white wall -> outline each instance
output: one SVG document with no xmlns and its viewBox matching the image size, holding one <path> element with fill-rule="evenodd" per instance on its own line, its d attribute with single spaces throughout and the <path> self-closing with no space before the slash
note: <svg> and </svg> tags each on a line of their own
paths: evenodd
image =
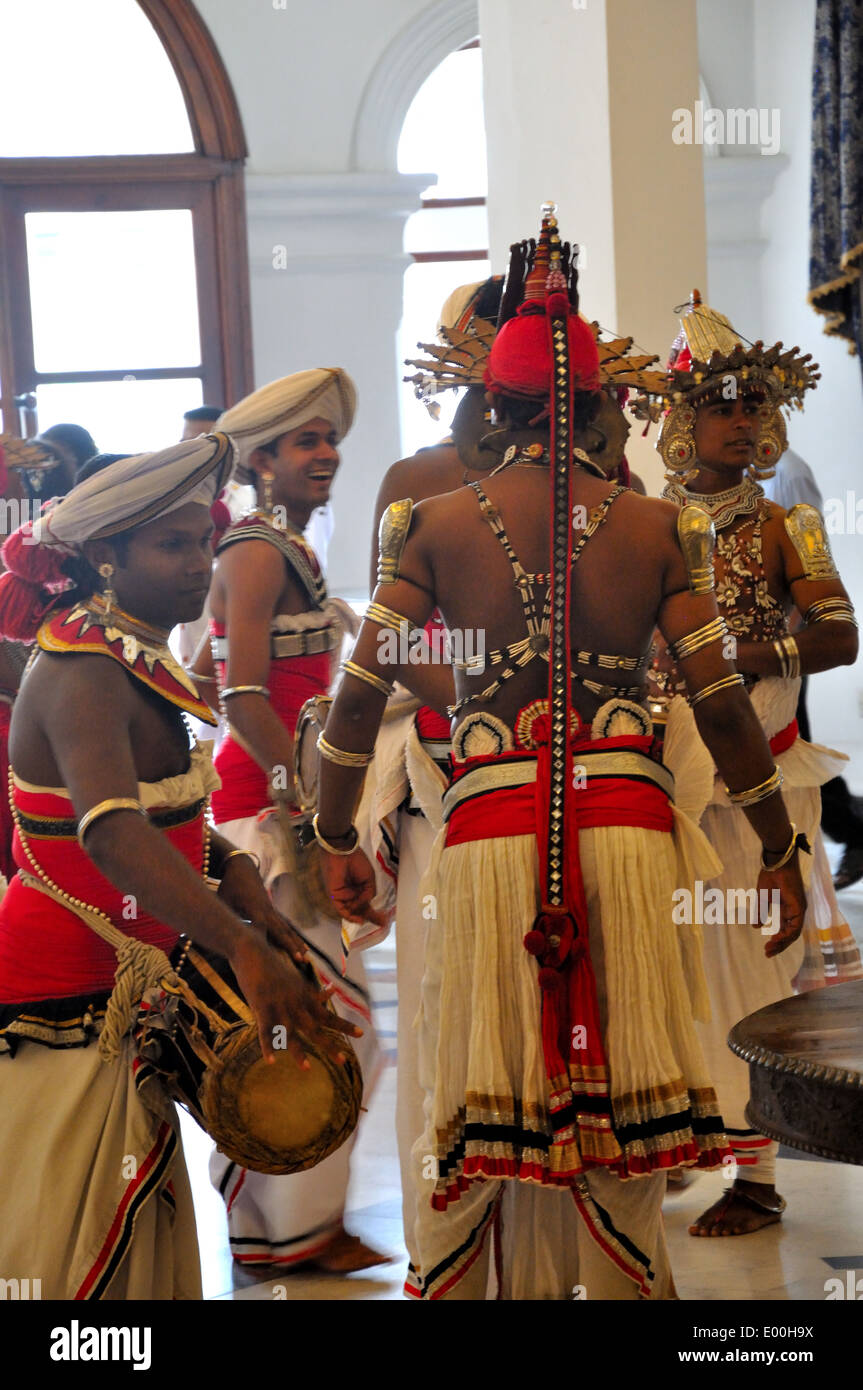
<svg viewBox="0 0 863 1390">
<path fill-rule="evenodd" d="M 252 173 L 331 173 L 350 170 L 354 122 L 367 81 L 391 40 L 429 6 L 429 0 L 293 0 L 196 0 L 198 9 L 210 29 L 230 75 L 243 118 L 249 150 L 248 170 Z"/>
<path fill-rule="evenodd" d="M 397 333 L 401 316 L 403 273 L 409 262 L 403 251 L 403 226 L 429 180 L 396 172 L 396 135 L 409 103 L 424 79 L 445 55 L 478 32 L 474 0 L 260 0 L 198 0 L 198 7 L 219 48 L 236 92 L 249 148 L 246 174 L 255 384 L 313 366 L 342 366 L 355 378 L 359 401 L 357 421 L 342 448 L 343 463 L 334 488 L 335 529 L 330 548 L 328 578 L 332 591 L 350 595 L 366 593 L 373 504 L 382 474 L 400 454 Z"/>
<path fill-rule="evenodd" d="M 776 159 L 725 147 L 719 160 L 705 161 L 708 224 L 709 302 L 751 337 L 800 345 L 821 363 L 822 379 L 801 413 L 795 412 L 788 431 L 791 444 L 811 465 L 826 500 L 854 490 L 863 499 L 860 440 L 863 436 L 863 389 L 859 359 L 848 355 L 845 345 L 822 334 L 822 318 L 808 306 L 809 198 L 811 127 L 811 85 L 815 0 L 734 0 L 718 5 L 712 0 L 699 0 L 699 61 L 714 106 L 778 109 L 782 152 Z M 863 670 L 860 660 L 853 668 L 841 667 L 811 679 L 808 703 L 814 738 L 850 753 L 860 774 L 851 781 L 863 788 L 863 721 L 860 714 Z M 851 596 L 863 610 L 863 535 L 831 536 L 834 557 Z"/>
</svg>

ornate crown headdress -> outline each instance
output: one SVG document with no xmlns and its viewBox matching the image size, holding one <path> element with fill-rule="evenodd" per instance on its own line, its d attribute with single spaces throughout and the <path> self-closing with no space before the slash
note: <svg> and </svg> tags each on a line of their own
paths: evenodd
<svg viewBox="0 0 863 1390">
<path fill-rule="evenodd" d="M 51 449 L 47 443 L 40 440 L 25 441 L 9 433 L 0 433 L 0 449 L 7 468 L 32 472 L 47 471 L 57 466 L 61 461 L 59 454 Z"/>
<path fill-rule="evenodd" d="M 486 318 L 476 312 L 476 306 L 490 282 L 483 282 L 475 291 L 453 323 L 440 322 L 437 343 L 417 343 L 426 357 L 406 360 L 406 364 L 420 369 L 403 380 L 414 385 L 416 396 L 437 419 L 440 412 L 434 397 L 444 391 L 483 385 L 486 364 L 497 329 L 497 318 Z M 666 384 L 664 372 L 647 370 L 660 359 L 657 355 L 632 355 L 632 337 L 603 338 L 600 323 L 593 321 L 587 325 L 593 335 L 599 358 L 600 385 L 610 389 L 627 388 L 638 393 L 640 401 L 662 397 Z M 536 243 L 531 241 L 524 244 L 527 275 L 531 273 L 536 254 Z M 570 243 L 564 243 L 562 251 L 565 264 L 569 265 L 571 254 Z M 501 283 L 503 277 L 492 277 Z"/>
<path fill-rule="evenodd" d="M 50 474 L 62 461 L 59 452 L 51 448 L 49 442 L 38 439 L 27 441 L 8 433 L 0 433 L 0 494 L 5 493 L 8 482 L 8 470 L 12 469 L 21 474 L 26 492 L 31 498 L 40 499 Z"/>
<path fill-rule="evenodd" d="M 815 388 L 821 374 L 809 354 L 801 355 L 798 346 L 784 351 L 782 341 L 766 348 L 761 340 L 747 346 L 726 317 L 703 304 L 697 288 L 692 294 L 670 354 L 662 394 L 664 405 L 668 408 L 656 446 L 668 470 L 668 477 L 686 480 L 697 472 L 694 430 L 696 406 L 722 399 L 733 400 L 737 394 L 760 395 L 763 399 L 762 426 L 756 445 L 756 456 L 750 470 L 757 481 L 771 477 L 788 443 L 782 409 L 801 408 L 805 391 Z"/>
<path fill-rule="evenodd" d="M 439 418 L 440 407 L 434 397 L 446 390 L 482 385 L 485 366 L 496 331 L 500 289 L 503 283 L 503 276 L 494 276 L 489 280 L 457 289 L 449 296 L 442 309 L 437 342 L 416 344 L 428 356 L 416 359 L 406 359 L 406 365 L 421 369 L 404 380 L 414 385 L 415 394 L 435 419 Z M 477 309 L 481 303 L 487 314 L 482 316 Z M 498 293 L 495 305 L 495 288 Z"/>
</svg>

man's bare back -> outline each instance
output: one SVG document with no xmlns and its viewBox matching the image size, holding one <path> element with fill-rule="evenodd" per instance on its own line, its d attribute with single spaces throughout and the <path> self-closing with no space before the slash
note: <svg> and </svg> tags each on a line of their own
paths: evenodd
<svg viewBox="0 0 863 1390">
<path fill-rule="evenodd" d="M 687 577 L 674 532 L 678 510 L 670 504 L 624 492 L 613 503 L 603 524 L 589 540 L 573 571 L 572 648 L 646 659 L 655 620 L 663 595 L 687 589 Z M 524 612 L 507 555 L 484 518 L 474 489 L 465 488 L 425 501 L 415 509 L 412 531 L 428 559 L 439 605 L 449 630 L 481 630 L 486 652 L 526 637 Z M 498 510 L 515 554 L 527 572 L 549 572 L 549 478 L 547 468 L 510 468 L 485 481 L 483 490 Z M 494 714 L 511 724 L 521 706 L 547 693 L 548 669 L 545 660 L 535 660 L 509 680 L 494 701 Z M 578 470 L 573 489 L 574 518 L 582 522 L 613 490 L 607 482 Z M 615 672 L 587 665 L 579 671 L 599 683 L 637 685 L 645 672 Z M 457 697 L 483 690 L 496 674 L 486 665 L 485 671 L 469 676 L 456 670 Z M 573 698 L 581 716 L 590 719 L 604 700 L 576 685 Z M 626 574 L 626 604 L 618 604 L 608 585 L 609 574 Z M 426 584 L 427 580 L 406 562 L 402 574 Z M 541 616 L 545 585 L 535 590 Z M 573 547 L 583 531 L 582 524 L 572 530 Z"/>
</svg>

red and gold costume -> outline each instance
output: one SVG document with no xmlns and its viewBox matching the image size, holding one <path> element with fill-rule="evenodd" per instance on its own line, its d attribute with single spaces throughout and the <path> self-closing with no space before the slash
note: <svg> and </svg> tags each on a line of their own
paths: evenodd
<svg viewBox="0 0 863 1390">
<path fill-rule="evenodd" d="M 417 1216 L 407 1294 L 426 1299 L 486 1297 L 494 1232 L 497 1289 L 502 1298 L 568 1298 L 579 1283 L 589 1299 L 674 1296 L 659 1216 L 666 1171 L 678 1163 L 714 1168 L 730 1155 L 692 1018 L 706 1003 L 697 932 L 672 926 L 673 889 L 715 869 L 716 861 L 696 827 L 672 804 L 672 779 L 659 762 L 649 719 L 637 699 L 643 686 L 604 685 L 583 675 L 580 664 L 645 672 L 646 653 L 582 653 L 573 639 L 569 608 L 571 569 L 621 493 L 613 489 L 572 547 L 573 389 L 594 393 L 602 379 L 595 334 L 571 306 L 554 219 L 548 215 L 525 284 L 524 304 L 504 313 L 484 377 L 491 392 L 535 400 L 552 414 L 548 464 L 553 505 L 548 574 L 527 574 L 509 544 L 501 511 L 473 484 L 481 510 L 509 556 L 524 612 L 524 632 L 502 649 L 485 653 L 491 684 L 454 704 L 453 775 L 443 803 L 445 823 L 420 893 L 435 909 L 428 936 L 419 1027 L 420 1075 L 427 1092 L 425 1132 L 413 1147 Z M 512 729 L 493 712 L 496 695 L 515 670 L 546 660 L 549 694 L 522 709 Z M 603 702 L 589 727 L 578 718 L 570 682 L 579 681 Z M 622 382 L 628 369 L 619 347 L 613 354 Z M 501 467 L 529 460 L 513 448 Z M 642 364 L 629 364 L 632 378 L 644 378 Z"/>
<path fill-rule="evenodd" d="M 242 1265 L 277 1264 L 289 1267 L 320 1254 L 340 1228 L 346 1195 L 351 1146 L 348 1142 L 309 1172 L 282 1177 L 248 1171 L 215 1150 L 210 1161 L 210 1178 L 225 1199 L 233 1258 Z M 264 541 L 278 550 L 309 604 L 300 614 L 274 616 L 270 629 L 271 659 L 266 681 L 270 705 L 293 737 L 301 707 L 311 696 L 327 694 L 339 655 L 345 624 L 344 606 L 329 599 L 317 555 L 299 531 L 276 525 L 272 518 L 256 512 L 236 523 L 224 536 L 218 551 L 252 541 Z M 292 894 L 292 862 L 265 772 L 229 729 L 214 761 L 223 785 L 212 797 L 213 817 L 221 833 L 238 847 L 254 852 L 260 860 L 261 875 L 276 905 L 290 920 L 297 921 Z M 363 963 L 355 957 L 343 975 L 340 922 L 321 919 L 303 934 L 320 983 L 333 986 L 333 1001 L 340 1014 L 364 1029 L 357 1047 L 365 1082 L 366 1104 L 376 1078 L 378 1056 Z M 211 621 L 211 641 L 220 687 L 225 687 L 229 640 L 224 624 Z"/>
<path fill-rule="evenodd" d="M 6 1217 L 0 1228 L 0 1273 L 5 1277 L 41 1280 L 41 1297 L 57 1299 L 192 1299 L 201 1297 L 200 1269 L 191 1193 L 182 1154 L 176 1110 L 150 1067 L 141 1067 L 131 1031 L 149 981 L 159 979 L 178 940 L 175 932 L 143 912 L 101 874 L 78 843 L 79 821 L 66 788 L 30 784 L 13 771 L 10 780 L 16 873 L 0 907 L 0 1167 L 9 1179 Z M 92 657 L 92 681 L 97 684 L 110 660 L 149 696 L 211 724 L 215 721 L 166 645 L 167 635 L 95 596 L 80 601 L 61 597 L 72 585 L 67 559 L 80 569 L 84 542 L 144 526 L 189 502 L 208 507 L 233 466 L 233 449 L 227 437 L 215 435 L 116 462 L 44 510 L 37 525 L 23 525 L 4 545 L 0 588 L 0 634 L 37 645 L 36 666 L 48 651 L 55 659 Z M 186 771 L 138 786 L 137 804 L 198 873 L 208 872 L 206 801 L 217 780 L 206 748 L 194 748 Z M 29 699 L 26 679 L 17 705 Z"/>
<path fill-rule="evenodd" d="M 766 498 L 758 479 L 771 477 L 787 441 L 781 407 L 800 402 L 819 377 L 806 356 L 757 343 L 747 349 L 727 319 L 703 303 L 695 290 L 669 357 L 670 405 L 657 446 L 670 470 L 663 496 L 681 506 L 694 503 L 711 517 L 716 531 L 714 566 L 717 607 L 736 641 L 780 644 L 789 634 L 790 597 L 775 585 L 772 593 L 764 553 L 764 524 L 780 510 Z M 732 921 L 706 923 L 704 959 L 711 1000 L 711 1020 L 699 1023 L 699 1034 L 713 1075 L 741 1179 L 773 1187 L 778 1144 L 749 1127 L 745 1113 L 749 1095 L 748 1067 L 725 1045 L 729 1030 L 742 1018 L 793 993 L 863 976 L 859 950 L 837 904 L 820 828 L 820 784 L 841 772 L 844 756 L 800 738 L 796 715 L 801 680 L 798 675 L 745 678 L 753 704 L 784 780 L 783 795 L 791 820 L 813 845 L 813 855 L 800 855 L 800 866 L 808 901 L 801 938 L 780 954 L 767 959 L 762 935 Z M 741 810 L 731 805 L 710 754 L 698 734 L 679 673 L 669 659 L 656 674 L 660 701 L 667 706 L 668 759 L 682 782 L 700 786 L 699 820 L 724 868 L 704 889 L 723 898 L 757 879 L 762 846 Z M 696 410 L 701 404 L 732 399 L 738 392 L 759 402 L 760 425 L 751 473 L 720 493 L 700 494 L 691 483 L 696 461 L 693 430 Z"/>
<path fill-rule="evenodd" d="M 274 526 L 263 516 L 256 513 L 231 526 L 220 544 L 219 553 L 236 544 L 263 539 L 281 553 L 291 574 L 306 594 L 310 608 L 298 615 L 276 615 L 271 626 L 271 661 L 266 682 L 271 706 L 293 737 L 300 709 L 307 699 L 327 692 L 332 681 L 333 655 L 341 645 L 342 633 L 337 611 L 327 601 L 326 588 L 316 554 L 300 533 Z M 258 815 L 271 801 L 266 773 L 229 731 L 216 756 L 215 764 L 223 785 L 213 798 L 213 815 L 217 824 Z M 211 620 L 211 641 L 220 684 L 224 688 L 227 641 L 225 625 Z"/>
<path fill-rule="evenodd" d="M 13 850 L 17 870 L 0 907 L 0 1053 L 12 1054 L 17 1081 L 6 1104 L 6 1120 L 12 1125 L 16 1106 L 22 1110 L 15 1138 L 22 1164 L 32 1146 L 33 1171 L 53 1173 L 50 1213 L 30 1204 L 39 1195 L 23 1188 L 17 1198 L 23 1210 L 4 1242 L 4 1267 L 32 1268 L 46 1296 L 70 1298 L 200 1297 L 200 1279 L 191 1202 L 174 1113 L 151 1078 L 141 1075 L 130 1038 L 116 1063 L 103 1062 L 94 1042 L 102 1028 L 117 966 L 116 953 L 72 909 L 37 887 L 39 879 L 106 915 L 119 930 L 170 955 L 178 944 L 177 934 L 147 914 L 130 909 L 130 902 L 97 869 L 77 841 L 77 817 L 66 789 L 34 786 L 11 770 L 10 792 L 16 825 Z M 99 598 L 53 614 L 39 629 L 38 648 L 58 654 L 92 654 L 118 661 L 132 677 L 173 705 L 212 724 L 212 716 L 166 647 L 126 614 L 116 614 L 116 626 L 105 626 Z M 194 748 L 187 773 L 139 785 L 139 797 L 150 818 L 198 873 L 207 871 L 207 799 L 217 781 L 207 749 Z M 37 1105 L 39 1124 L 35 1124 L 29 1078 L 45 1066 L 47 1048 L 64 1051 L 63 1089 L 56 1094 L 46 1073 L 42 1085 L 51 1105 Z M 78 1164 L 89 1176 L 69 1186 L 62 1178 Z M 64 1259 L 58 1264 L 55 1248 L 59 1232 L 69 1232 Z M 100 1114 L 98 1139 L 87 1129 L 87 1116 Z M 141 1083 L 140 1102 L 132 1105 L 126 1093 Z"/>
</svg>

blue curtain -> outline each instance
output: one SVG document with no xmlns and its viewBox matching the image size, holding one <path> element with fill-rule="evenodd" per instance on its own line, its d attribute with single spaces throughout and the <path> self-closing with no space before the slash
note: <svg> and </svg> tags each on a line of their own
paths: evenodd
<svg viewBox="0 0 863 1390">
<path fill-rule="evenodd" d="M 847 340 L 852 351 L 856 348 L 863 366 L 863 319 L 861 301 L 863 262 L 863 0 L 817 0 L 813 78 L 813 106 L 809 301 L 826 319 L 824 331 Z"/>
</svg>

